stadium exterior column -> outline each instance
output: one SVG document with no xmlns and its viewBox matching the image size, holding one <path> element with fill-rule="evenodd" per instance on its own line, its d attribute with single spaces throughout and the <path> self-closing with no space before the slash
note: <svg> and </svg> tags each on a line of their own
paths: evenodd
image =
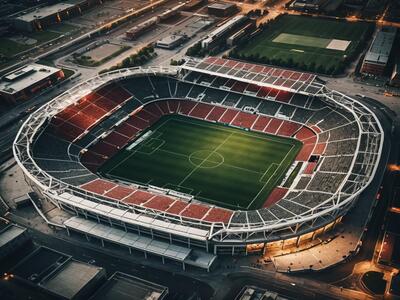
<svg viewBox="0 0 400 300">
<path fill-rule="evenodd" d="M 101 239 L 102 247 L 104 247 L 104 241 L 105 240 Z"/>
<path fill-rule="evenodd" d="M 182 262 L 182 266 L 184 271 L 185 271 L 185 262 Z"/>
<path fill-rule="evenodd" d="M 131 247 L 128 247 L 130 255 L 131 253 L 132 255 L 132 251 Z"/>
<path fill-rule="evenodd" d="M 145 250 L 144 253 L 145 259 L 147 259 L 147 252 Z"/>
<path fill-rule="evenodd" d="M 172 243 L 172 236 L 170 232 L 169 234 L 169 239 L 171 245 Z"/>
<path fill-rule="evenodd" d="M 161 256 L 162 260 L 162 263 L 165 264 L 165 260 L 164 256 Z"/>
<path fill-rule="evenodd" d="M 70 237 L 70 232 L 67 226 L 66 228 L 68 237 L 69 235 Z"/>
</svg>

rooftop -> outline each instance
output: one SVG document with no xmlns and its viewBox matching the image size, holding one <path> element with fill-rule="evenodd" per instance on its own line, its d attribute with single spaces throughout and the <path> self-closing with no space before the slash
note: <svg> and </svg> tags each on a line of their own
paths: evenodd
<svg viewBox="0 0 400 300">
<path fill-rule="evenodd" d="M 92 297 L 91 300 L 106 300 L 110 299 L 129 300 L 159 300 L 163 299 L 168 294 L 168 290 L 166 287 L 147 281 L 143 279 L 119 272 L 115 272 L 110 278 Z"/>
<path fill-rule="evenodd" d="M 217 9 L 226 9 L 236 6 L 234 3 L 215 3 L 211 4 L 207 6 L 208 8 Z"/>
<path fill-rule="evenodd" d="M 396 34 L 396 28 L 392 27 L 383 27 L 377 34 L 371 45 L 371 46 L 367 53 L 365 57 L 365 61 L 381 64 L 385 64 L 388 62 L 390 54 Z"/>
<path fill-rule="evenodd" d="M 23 90 L 28 87 L 60 71 L 60 69 L 48 66 L 37 64 L 31 64 L 23 67 L 5 75 L 0 82 L 0 92 L 9 94 L 13 94 Z"/>
<path fill-rule="evenodd" d="M 33 11 L 27 13 L 16 18 L 18 20 L 27 22 L 31 22 L 38 19 L 42 19 L 47 17 L 75 6 L 74 4 L 66 3 L 58 3 L 50 6 L 46 6 L 38 8 Z"/>
<path fill-rule="evenodd" d="M 12 241 L 25 232 L 26 229 L 13 224 L 12 224 L 0 231 L 0 248 Z"/>
<path fill-rule="evenodd" d="M 48 279 L 44 282 L 40 284 L 44 288 L 56 294 L 68 299 L 71 299 L 77 294 L 89 283 L 97 277 L 101 273 L 103 269 L 99 267 L 84 263 L 70 260 L 53 276 Z"/>
</svg>

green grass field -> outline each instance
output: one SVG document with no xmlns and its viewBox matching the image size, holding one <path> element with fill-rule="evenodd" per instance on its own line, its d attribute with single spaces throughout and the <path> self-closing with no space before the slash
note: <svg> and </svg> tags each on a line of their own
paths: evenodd
<svg viewBox="0 0 400 300">
<path fill-rule="evenodd" d="M 294 67 L 309 71 L 313 71 L 310 66 L 314 65 L 315 70 L 320 72 L 324 69 L 325 73 L 329 73 L 339 66 L 344 64 L 345 57 L 353 57 L 358 53 L 359 44 L 369 37 L 372 29 L 373 25 L 363 22 L 349 22 L 337 20 L 317 18 L 302 16 L 284 15 L 275 22 L 270 24 L 259 34 L 249 41 L 244 45 L 238 47 L 237 51 L 232 53 L 233 57 L 283 66 Z M 352 41 L 345 51 L 328 49 L 326 47 L 332 39 Z"/>
<path fill-rule="evenodd" d="M 142 184 L 148 184 L 171 189 L 193 195 L 199 200 L 226 208 L 247 210 L 260 208 L 263 204 L 274 187 L 280 183 L 301 148 L 301 143 L 295 140 L 257 133 L 206 122 L 182 116 L 173 115 L 163 117 L 131 144 L 107 162 L 100 170 L 104 176 Z"/>
</svg>

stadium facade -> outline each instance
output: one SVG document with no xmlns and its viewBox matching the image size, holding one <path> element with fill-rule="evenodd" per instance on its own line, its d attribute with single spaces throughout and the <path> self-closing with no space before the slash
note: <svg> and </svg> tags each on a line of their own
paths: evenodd
<svg viewBox="0 0 400 300">
<path fill-rule="evenodd" d="M 253 251 L 262 252 L 283 242 L 296 244 L 316 237 L 336 224 L 357 202 L 359 196 L 374 178 L 381 156 L 384 138 L 383 130 L 375 114 L 362 103 L 337 91 L 329 90 L 315 75 L 212 57 L 199 61 L 193 60 L 180 67 L 159 67 L 122 69 L 99 75 L 72 88 L 30 115 L 19 131 L 13 146 L 15 159 L 29 180 L 41 191 L 42 195 L 59 207 L 83 218 L 168 243 L 218 254 L 238 254 Z M 198 201 L 195 196 L 154 186 L 128 183 L 120 180 L 101 178 L 97 171 L 102 164 L 127 145 L 161 116 L 169 114 L 178 114 L 270 134 L 293 138 L 302 141 L 303 147 L 295 160 L 303 165 L 290 187 L 279 183 L 261 208 L 247 211 L 226 209 Z"/>
</svg>

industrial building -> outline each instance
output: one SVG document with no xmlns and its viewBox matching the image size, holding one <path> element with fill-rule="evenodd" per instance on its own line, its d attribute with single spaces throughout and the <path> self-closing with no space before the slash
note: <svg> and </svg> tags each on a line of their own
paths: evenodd
<svg viewBox="0 0 400 300">
<path fill-rule="evenodd" d="M 46 247 L 40 247 L 19 262 L 10 272 L 14 276 L 20 280 L 29 284 L 49 295 L 57 297 L 61 299 L 86 299 L 97 290 L 98 287 L 106 281 L 106 273 L 103 268 L 74 260 L 69 256 L 65 254 Z"/>
<path fill-rule="evenodd" d="M 246 16 L 242 15 L 237 15 L 210 33 L 207 38 L 201 41 L 202 48 L 210 50 L 214 48 L 223 43 L 226 43 L 226 39 L 235 31 L 237 31 L 241 29 L 245 26 L 250 22 L 254 22 Z"/>
<path fill-rule="evenodd" d="M 1 223 L 2 228 L 0 231 L 0 261 L 6 257 L 10 254 L 14 252 L 21 246 L 30 239 L 26 233 L 26 229 L 20 226 L 13 224 L 7 224 Z"/>
<path fill-rule="evenodd" d="M 392 48 L 395 38 L 397 30 L 393 27 L 383 27 L 376 35 L 363 61 L 361 69 L 361 73 L 369 75 L 380 76 L 384 75 L 389 59 Z"/>
<path fill-rule="evenodd" d="M 168 288 L 143 279 L 119 272 L 115 272 L 107 281 L 89 300 L 111 300 L 115 299 L 124 300 L 140 300 L 144 299 L 159 300 L 165 299 L 168 294 Z"/>
<path fill-rule="evenodd" d="M 237 12 L 238 8 L 237 8 L 236 4 L 232 3 L 214 3 L 207 6 L 208 14 L 211 15 L 218 17 L 225 17 L 230 16 Z"/>
<path fill-rule="evenodd" d="M 157 40 L 156 46 L 159 48 L 169 49 L 173 49 L 185 42 L 186 39 L 187 41 L 187 36 L 185 35 L 178 34 L 174 34 L 165 37 L 158 41 Z"/>
<path fill-rule="evenodd" d="M 40 7 L 30 11 L 18 16 L 12 20 L 13 25 L 15 29 L 22 31 L 26 31 L 31 32 L 36 31 L 40 31 L 54 24 L 59 23 L 66 19 L 69 19 L 80 14 L 87 9 L 96 5 L 102 4 L 103 0 L 78 0 L 76 1 L 61 2 L 53 5 Z"/>
<path fill-rule="evenodd" d="M 33 96 L 48 87 L 56 83 L 64 77 L 64 74 L 62 70 L 54 67 L 38 64 L 30 64 L 9 73 L 2 77 L 0 83 L 0 100 L 12 104 L 28 100 Z"/>
<path fill-rule="evenodd" d="M 400 61 L 398 61 L 395 65 L 393 69 L 392 76 L 391 74 L 390 84 L 393 86 L 400 87 Z"/>
<path fill-rule="evenodd" d="M 135 26 L 126 32 L 126 38 L 130 40 L 136 39 L 138 37 L 144 33 L 148 31 L 154 27 L 158 22 L 158 17 L 153 17 Z"/>
</svg>

